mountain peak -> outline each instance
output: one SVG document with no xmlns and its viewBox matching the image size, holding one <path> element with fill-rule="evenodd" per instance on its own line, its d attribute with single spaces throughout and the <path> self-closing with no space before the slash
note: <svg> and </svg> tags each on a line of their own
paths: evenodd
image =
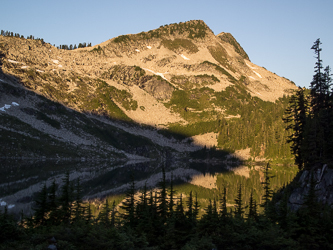
<svg viewBox="0 0 333 250">
<path fill-rule="evenodd" d="M 200 20 L 192 20 L 190 21 L 163 25 L 156 29 L 146 32 L 142 32 L 137 34 L 121 35 L 111 40 L 115 43 L 126 43 L 130 41 L 135 41 L 153 39 L 164 39 L 172 37 L 176 38 L 199 39 L 203 39 L 210 35 L 214 35 L 214 34 L 204 21 Z"/>
</svg>

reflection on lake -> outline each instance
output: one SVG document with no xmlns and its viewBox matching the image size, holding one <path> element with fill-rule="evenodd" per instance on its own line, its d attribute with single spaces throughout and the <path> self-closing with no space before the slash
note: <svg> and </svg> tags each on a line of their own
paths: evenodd
<svg viewBox="0 0 333 250">
<path fill-rule="evenodd" d="M 153 161 L 147 162 L 102 162 L 30 161 L 1 160 L 0 191 L 0 205 L 2 209 L 6 204 L 9 210 L 17 214 L 22 210 L 26 215 L 31 214 L 31 206 L 36 195 L 41 189 L 45 183 L 49 187 L 54 179 L 58 186 L 62 186 L 62 181 L 68 170 L 70 174 L 70 181 L 80 178 L 83 189 L 84 200 L 97 200 L 101 198 L 118 196 L 124 193 L 129 186 L 130 174 L 134 174 L 136 189 L 142 189 L 146 183 L 148 188 L 154 188 L 162 178 L 162 168 L 165 167 L 167 182 L 173 178 L 177 192 L 176 196 L 182 193 L 184 198 L 191 191 L 196 193 L 202 209 L 207 205 L 209 199 L 217 199 L 223 187 L 227 187 L 227 200 L 230 205 L 234 203 L 239 185 L 242 184 L 244 201 L 246 206 L 252 191 L 256 200 L 259 204 L 263 193 L 262 183 L 263 179 L 262 166 L 246 166 L 231 162 L 212 165 L 207 163 L 190 162 L 186 160 L 179 161 L 174 163 Z M 276 190 L 291 181 L 297 173 L 297 167 L 281 166 L 272 166 L 271 174 L 275 177 L 271 179 L 271 189 Z"/>
</svg>

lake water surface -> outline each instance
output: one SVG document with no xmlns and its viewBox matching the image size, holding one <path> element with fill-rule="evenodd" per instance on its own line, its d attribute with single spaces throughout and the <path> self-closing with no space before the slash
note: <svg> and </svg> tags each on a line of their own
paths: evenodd
<svg viewBox="0 0 333 250">
<path fill-rule="evenodd" d="M 0 191 L 0 208 L 8 207 L 9 211 L 17 214 L 22 211 L 27 215 L 32 214 L 33 201 L 45 183 L 49 187 L 53 181 L 60 187 L 67 172 L 69 172 L 70 180 L 80 179 L 83 189 L 84 200 L 88 200 L 96 204 L 101 203 L 104 197 L 122 197 L 129 186 L 132 174 L 135 180 L 136 189 L 142 189 L 145 185 L 149 188 L 155 188 L 162 178 L 162 169 L 165 169 L 167 183 L 173 178 L 177 195 L 183 194 L 183 199 L 191 191 L 197 195 L 202 207 L 208 204 L 209 199 L 218 199 L 224 187 L 227 187 L 227 200 L 231 207 L 234 202 L 240 184 L 243 190 L 244 206 L 248 202 L 251 191 L 259 204 L 263 193 L 262 183 L 264 176 L 262 171 L 265 165 L 261 164 L 248 166 L 233 162 L 214 164 L 202 162 L 194 162 L 184 159 L 172 163 L 155 161 L 143 162 L 118 162 L 90 161 L 18 160 L 1 160 Z M 298 168 L 287 166 L 272 166 L 271 172 L 271 189 L 276 190 L 290 182 L 295 176 Z"/>
</svg>

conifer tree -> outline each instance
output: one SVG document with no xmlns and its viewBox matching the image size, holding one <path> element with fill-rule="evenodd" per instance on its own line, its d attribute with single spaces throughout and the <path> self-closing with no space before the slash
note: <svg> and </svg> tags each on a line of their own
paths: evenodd
<svg viewBox="0 0 333 250">
<path fill-rule="evenodd" d="M 242 186 L 240 183 L 239 188 L 237 194 L 237 196 L 235 200 L 236 205 L 235 206 L 235 212 L 234 210 L 235 217 L 240 218 L 242 217 L 244 212 L 244 208 L 242 204 L 243 200 L 242 202 Z"/>
<path fill-rule="evenodd" d="M 129 225 L 130 227 L 134 227 L 135 223 L 135 183 L 133 174 L 131 174 L 130 179 L 131 177 L 131 182 L 129 187 L 127 191 L 126 190 L 126 195 L 125 200 L 120 207 L 121 208 L 124 210 L 124 214 L 123 212 L 122 217 L 124 220 L 125 224 Z"/>
<path fill-rule="evenodd" d="M 46 215 L 49 210 L 48 207 L 47 199 L 48 195 L 46 184 L 45 182 L 42 189 L 38 194 L 36 201 L 35 199 L 35 204 L 36 208 L 34 208 L 35 213 L 34 214 L 34 221 L 35 225 L 44 225 L 46 221 Z"/>
<path fill-rule="evenodd" d="M 189 220 L 189 221 L 193 222 L 193 201 L 192 192 L 191 190 L 188 198 L 188 199 L 186 203 L 187 203 L 187 209 L 186 213 L 185 213 L 187 217 Z"/>
<path fill-rule="evenodd" d="M 256 220 L 258 215 L 257 212 L 257 207 L 256 202 L 253 197 L 253 192 L 251 192 L 250 196 L 249 207 L 249 211 L 247 216 L 248 220 L 252 220 L 250 219 Z"/>
<path fill-rule="evenodd" d="M 106 199 L 101 212 L 99 213 L 98 218 L 99 223 L 103 224 L 108 227 L 111 225 L 111 219 L 110 214 L 111 216 L 111 207 L 110 209 L 108 198 L 106 198 Z"/>
<path fill-rule="evenodd" d="M 112 205 L 111 212 L 111 218 L 110 225 L 111 227 L 115 227 L 116 223 L 117 223 L 116 216 L 117 215 L 116 204 L 114 200 Z"/>
<path fill-rule="evenodd" d="M 53 179 L 53 181 L 51 185 L 49 194 L 48 195 L 48 205 L 50 212 L 48 222 L 49 220 L 49 224 L 53 225 L 57 223 L 58 217 L 58 204 L 56 194 L 56 188 L 57 190 L 55 179 Z"/>
<path fill-rule="evenodd" d="M 227 207 L 227 196 L 226 187 L 223 188 L 224 192 L 223 190 L 223 195 L 220 201 L 221 207 L 221 216 L 222 218 L 226 218 L 228 216 Z"/>
<path fill-rule="evenodd" d="M 59 199 L 60 204 L 59 204 L 61 208 L 59 212 L 60 212 L 60 216 L 62 221 L 65 223 L 70 223 L 71 219 L 72 211 L 72 205 L 74 200 L 73 193 L 73 185 L 70 181 L 69 176 L 69 172 L 67 171 L 64 178 L 63 179 L 63 185 L 61 188 L 61 195 Z"/>
<path fill-rule="evenodd" d="M 80 178 L 77 178 L 76 184 L 75 187 L 75 196 L 74 211 L 73 210 L 74 214 L 75 218 L 74 218 L 76 221 L 82 218 L 84 210 L 83 206 L 82 205 L 83 201 L 82 200 L 82 187 L 80 182 Z"/>
<path fill-rule="evenodd" d="M 268 212 L 268 206 L 271 196 L 272 198 L 272 193 L 273 193 L 270 187 L 271 176 L 269 172 L 271 168 L 269 163 L 267 163 L 265 168 L 264 171 L 264 178 L 265 178 L 263 182 L 262 181 L 264 192 L 263 199 L 262 197 L 263 202 L 261 205 L 265 210 L 265 212 Z"/>
<path fill-rule="evenodd" d="M 165 221 L 168 215 L 168 209 L 167 190 L 166 181 L 165 170 L 163 166 L 162 171 L 162 178 L 160 182 L 159 181 L 158 186 L 160 190 L 158 200 L 158 211 L 160 218 L 161 216 L 162 221 Z"/>
<path fill-rule="evenodd" d="M 90 201 L 87 205 L 87 213 L 85 217 L 85 220 L 88 225 L 90 225 L 92 221 L 93 217 L 91 209 L 91 204 Z"/>
<path fill-rule="evenodd" d="M 174 208 L 174 197 L 175 191 L 173 187 L 173 174 L 171 174 L 170 188 L 169 195 L 169 217 L 172 217 L 173 216 Z"/>
<path fill-rule="evenodd" d="M 326 88 L 325 85 L 325 75 L 323 74 L 323 70 L 322 61 L 320 57 L 320 53 L 322 50 L 320 47 L 321 43 L 319 38 L 314 43 L 314 45 L 310 48 L 313 49 L 316 56 L 315 57 L 317 60 L 315 68 L 315 75 L 313 76 L 313 80 L 310 87 L 311 89 L 311 97 L 312 95 L 311 104 L 312 108 L 314 112 L 316 112 L 322 108 L 324 104 Z"/>
<path fill-rule="evenodd" d="M 295 162 L 301 170 L 304 166 L 304 151 L 303 151 L 305 144 L 305 133 L 308 107 L 307 102 L 304 91 L 305 90 L 300 87 L 290 99 L 289 106 L 285 112 L 286 115 L 284 119 L 283 118 L 284 122 L 288 124 L 287 129 L 291 131 L 291 135 L 288 138 L 287 142 L 291 143 L 291 149 L 295 157 Z"/>
</svg>

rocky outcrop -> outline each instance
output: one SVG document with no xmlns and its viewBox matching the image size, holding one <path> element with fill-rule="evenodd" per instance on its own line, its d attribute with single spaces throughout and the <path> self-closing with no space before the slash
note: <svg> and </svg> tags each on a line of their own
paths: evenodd
<svg viewBox="0 0 333 250">
<path fill-rule="evenodd" d="M 329 169 L 326 164 L 321 167 L 318 167 L 313 170 L 305 170 L 301 173 L 299 178 L 297 182 L 297 187 L 293 189 L 288 202 L 291 210 L 295 211 L 299 209 L 303 204 L 310 187 L 310 183 L 311 175 L 312 173 L 317 185 L 315 186 L 318 202 L 332 206 L 333 202 L 333 169 Z"/>
</svg>

